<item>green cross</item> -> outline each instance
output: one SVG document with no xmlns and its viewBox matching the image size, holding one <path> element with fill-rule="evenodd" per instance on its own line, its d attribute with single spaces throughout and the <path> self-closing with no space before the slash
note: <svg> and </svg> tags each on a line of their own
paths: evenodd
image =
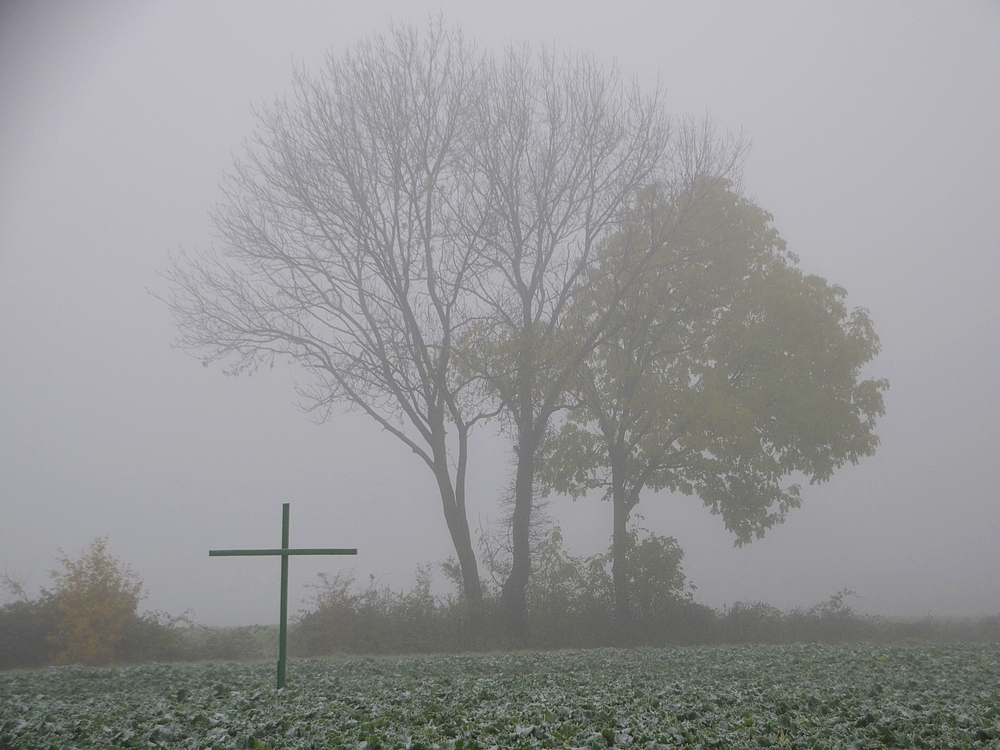
<svg viewBox="0 0 1000 750">
<path fill-rule="evenodd" d="M 277 677 L 277 688 L 281 688 L 285 685 L 287 642 L 288 557 L 294 555 L 357 555 L 357 549 L 329 549 L 325 548 L 305 549 L 289 549 L 289 503 L 283 503 L 282 508 L 282 545 L 280 549 L 230 550 L 210 550 L 208 556 L 281 556 L 281 582 L 279 638 L 279 655 Z"/>
</svg>

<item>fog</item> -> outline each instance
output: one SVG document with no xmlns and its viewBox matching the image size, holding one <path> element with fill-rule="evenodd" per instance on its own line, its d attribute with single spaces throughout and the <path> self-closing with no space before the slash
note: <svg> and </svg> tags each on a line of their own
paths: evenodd
<svg viewBox="0 0 1000 750">
<path fill-rule="evenodd" d="M 522 41 L 592 52 L 650 88 L 660 81 L 671 113 L 711 116 L 723 131 L 742 132 L 753 145 L 745 169 L 745 188 L 768 212 L 804 268 L 848 289 L 848 304 L 869 309 L 884 348 L 866 374 L 890 379 L 878 453 L 821 485 L 804 487 L 802 506 L 762 539 L 742 549 L 696 498 L 648 493 L 638 508 L 646 528 L 679 539 L 699 601 L 716 606 L 757 599 L 783 608 L 816 604 L 844 587 L 858 593 L 847 602 L 860 611 L 898 616 L 997 614 L 1000 610 L 1000 388 L 1000 6 L 996 3 L 845 3 L 459 2 L 48 3 L 21 1 L 0 5 L 0 568 L 38 592 L 62 551 L 74 557 L 98 535 L 146 581 L 145 605 L 212 625 L 276 622 L 279 562 L 265 558 L 208 558 L 208 549 L 279 546 L 281 503 L 291 502 L 291 544 L 306 547 L 358 547 L 357 558 L 293 558 L 291 611 L 300 608 L 317 573 L 353 569 L 362 584 L 372 576 L 398 590 L 412 585 L 414 566 L 453 554 L 434 479 L 417 457 L 359 413 L 343 413 L 320 425 L 298 409 L 292 367 L 232 379 L 172 346 L 178 334 L 166 306 L 154 297 L 171 252 L 204 248 L 213 240 L 207 211 L 220 199 L 219 182 L 256 126 L 252 109 L 288 91 L 294 64 L 310 68 L 396 21 L 422 25 L 437 12 L 485 49 Z M 469 492 L 471 525 L 499 521 L 498 500 L 513 468 L 507 441 L 481 429 L 473 447 Z M 604 551 L 612 533 L 609 504 L 555 497 L 549 507 L 574 555 Z"/>
</svg>

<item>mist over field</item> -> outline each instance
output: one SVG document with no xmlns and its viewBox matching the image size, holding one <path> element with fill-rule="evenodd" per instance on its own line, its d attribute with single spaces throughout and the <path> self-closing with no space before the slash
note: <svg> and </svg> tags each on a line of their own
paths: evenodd
<svg viewBox="0 0 1000 750">
<path fill-rule="evenodd" d="M 144 606 L 217 626 L 277 621 L 278 561 L 208 557 L 208 549 L 279 547 L 282 502 L 290 502 L 292 547 L 357 547 L 357 558 L 292 558 L 292 613 L 305 606 L 318 572 L 354 571 L 360 585 L 373 578 L 398 590 L 413 586 L 415 566 L 454 555 L 433 477 L 409 449 L 355 410 L 319 423 L 300 410 L 294 387 L 302 372 L 279 362 L 248 377 L 228 377 L 174 346 L 179 332 L 162 297 L 171 253 L 196 252 L 217 244 L 208 213 L 222 198 L 220 183 L 256 127 L 255 109 L 289 93 L 295 66 L 310 70 L 395 23 L 422 28 L 437 13 L 484 49 L 540 42 L 616 64 L 646 91 L 660 83 L 671 115 L 705 117 L 752 144 L 743 172 L 744 191 L 768 213 L 802 268 L 848 290 L 847 305 L 868 310 L 883 349 L 862 374 L 890 381 L 877 452 L 820 485 L 803 486 L 802 506 L 758 541 L 737 549 L 722 522 L 693 497 L 647 492 L 636 509 L 641 527 L 678 540 L 698 601 L 717 607 L 754 599 L 783 608 L 811 606 L 846 588 L 858 594 L 848 602 L 861 612 L 905 617 L 990 615 L 1000 613 L 1000 508 L 996 457 L 1000 454 L 1000 294 L 1000 6 L 992 2 L 801 5 L 797 3 L 478 3 L 390 2 L 371 7 L 329 2 L 139 4 L 111 1 L 40 5 L 19 0 L 0 6 L 0 567 L 36 594 L 63 551 L 73 557 L 99 536 L 145 580 Z M 470 450 L 468 515 L 474 532 L 499 525 L 516 462 L 511 443 L 492 423 L 475 429 Z M 578 500 L 552 495 L 546 508 L 575 556 L 604 552 L 611 538 L 611 508 L 594 494 Z"/>
</svg>

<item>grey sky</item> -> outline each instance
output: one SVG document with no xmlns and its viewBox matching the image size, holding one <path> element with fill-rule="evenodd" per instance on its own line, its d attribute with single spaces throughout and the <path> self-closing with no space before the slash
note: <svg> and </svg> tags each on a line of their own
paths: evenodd
<svg viewBox="0 0 1000 750">
<path fill-rule="evenodd" d="M 204 248 L 211 240 L 207 211 L 218 198 L 218 182 L 254 126 L 251 108 L 286 91 L 294 62 L 312 67 L 393 21 L 421 24 L 438 10 L 483 47 L 542 40 L 572 51 L 589 50 L 651 87 L 659 77 L 673 113 L 713 116 L 722 129 L 742 130 L 753 145 L 744 181 L 808 270 L 848 288 L 850 304 L 869 308 L 885 349 L 869 371 L 892 381 L 877 455 L 804 492 L 803 507 L 761 541 L 741 550 L 694 498 L 648 496 L 639 507 L 648 528 L 678 537 L 700 600 L 716 606 L 745 599 L 808 607 L 844 587 L 858 591 L 857 608 L 888 614 L 993 614 L 1000 611 L 1000 390 L 1000 3 L 764 3 L 592 2 L 215 2 L 41 4 L 22 1 L 0 5 L 0 567 L 42 586 L 61 549 L 74 556 L 98 534 L 146 580 L 149 606 L 214 624 L 276 621 L 277 563 L 273 560 L 208 559 L 208 548 L 273 546 L 279 541 L 280 503 L 292 502 L 292 544 L 359 547 L 357 560 L 294 559 L 292 589 L 300 595 L 315 573 L 353 567 L 364 582 L 372 572 L 397 589 L 411 585 L 414 565 L 452 554 L 431 476 L 413 455 L 358 414 L 345 414 L 318 426 L 297 410 L 288 369 L 232 380 L 170 346 L 176 335 L 165 306 L 149 295 L 171 250 Z M 496 518 L 498 494 L 511 468 L 505 442 L 481 434 L 471 473 L 471 520 Z M 554 498 L 551 507 L 574 553 L 594 553 L 609 543 L 611 509 L 602 503 Z"/>
</svg>

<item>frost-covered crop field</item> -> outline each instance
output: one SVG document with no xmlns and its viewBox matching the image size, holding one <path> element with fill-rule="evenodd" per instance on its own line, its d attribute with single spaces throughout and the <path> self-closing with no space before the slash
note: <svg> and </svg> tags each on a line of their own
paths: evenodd
<svg viewBox="0 0 1000 750">
<path fill-rule="evenodd" d="M 481 750 L 492 748 L 653 748 L 665 746 L 740 748 L 959 747 L 1000 748 L 1000 645 L 951 646 L 817 646 L 694 648 L 291 661 L 287 688 L 273 689 L 274 664 L 153 665 L 107 669 L 69 667 L 33 672 L 0 672 L 0 748 L 325 748 Z"/>
</svg>

